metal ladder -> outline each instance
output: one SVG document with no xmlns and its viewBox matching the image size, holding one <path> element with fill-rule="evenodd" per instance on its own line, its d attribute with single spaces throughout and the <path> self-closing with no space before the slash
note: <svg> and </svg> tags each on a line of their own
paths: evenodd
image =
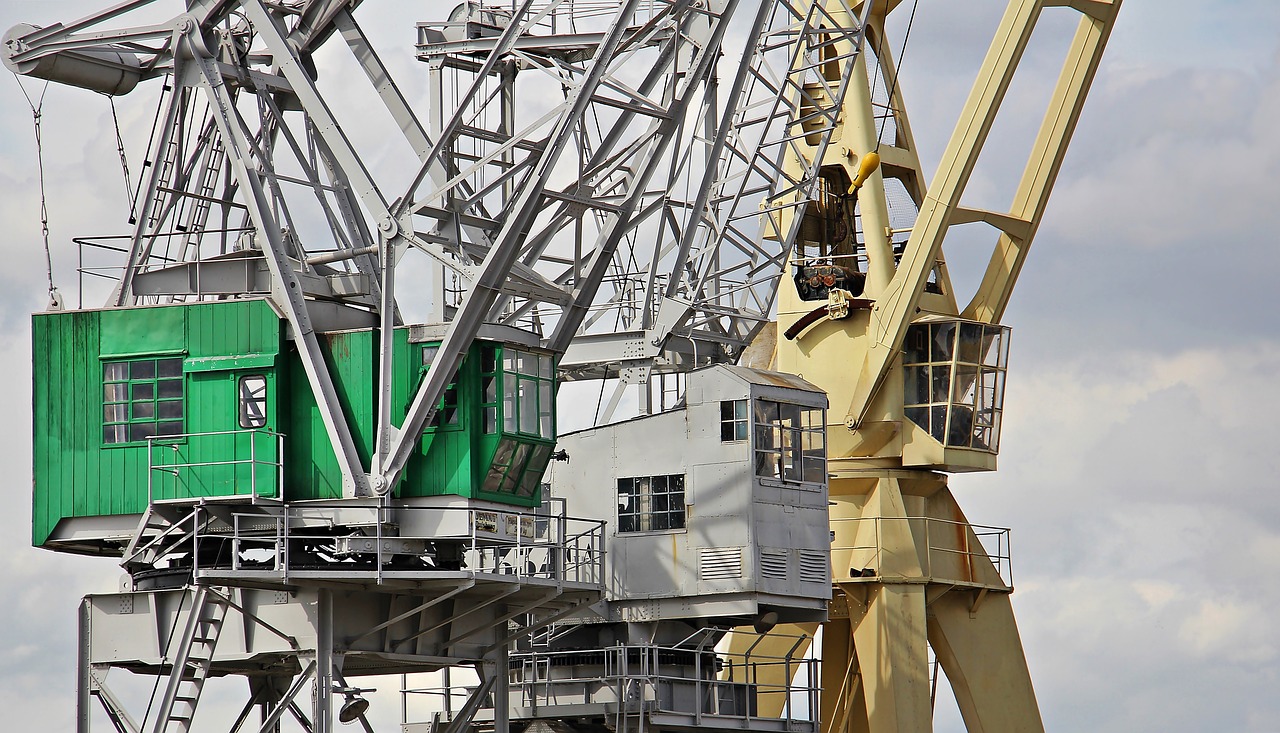
<svg viewBox="0 0 1280 733">
<path fill-rule="evenodd" d="M 229 605 L 226 598 L 213 589 L 203 586 L 196 589 L 192 601 L 192 607 L 176 654 L 172 663 L 172 670 L 157 712 L 153 733 L 188 733 L 203 687 L 211 666 L 215 647 L 221 632 Z"/>
</svg>

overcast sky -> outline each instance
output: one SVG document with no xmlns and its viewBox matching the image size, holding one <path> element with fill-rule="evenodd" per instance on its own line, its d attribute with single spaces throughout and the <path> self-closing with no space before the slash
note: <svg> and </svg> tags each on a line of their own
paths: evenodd
<svg viewBox="0 0 1280 733">
<path fill-rule="evenodd" d="M 955 478 L 952 486 L 972 521 L 1013 527 L 1016 613 L 1046 725 L 1056 731 L 1280 731 L 1280 624 L 1272 618 L 1280 602 L 1280 316 L 1277 311 L 1280 211 L 1280 4 L 1270 0 L 1127 0 L 1008 316 L 1014 334 L 999 473 Z M 30 548 L 29 313 L 45 306 L 45 280 L 31 116 L 17 82 L 0 78 L 0 210 L 8 265 L 0 271 L 0 373 L 5 377 L 0 446 L 11 481 L 0 557 L 6 601 L 0 608 L 0 707 L 13 730 L 64 731 L 73 727 L 75 609 L 82 594 L 116 589 L 120 572 L 112 562 L 62 556 Z M 73 236 L 125 232 L 125 190 L 106 98 L 86 92 L 51 86 L 45 101 L 46 179 L 57 285 L 75 303 Z M 928 171 L 935 165 L 1005 2 L 923 1 L 902 58 L 902 85 Z M 1007 206 L 1072 22 L 1069 11 L 1057 10 L 1025 63 L 994 142 L 973 183 L 974 205 Z M 410 95 L 420 95 L 425 75 L 409 53 L 420 4 L 369 2 L 359 16 Z M 21 20 L 42 24 L 79 17 L 106 2 L 0 1 L 0 31 Z M 154 96 L 144 88 L 119 103 L 133 177 L 139 173 Z M 961 288 L 973 282 L 991 240 L 981 232 L 952 243 L 946 255 Z M 957 713 L 940 702 L 937 730 L 961 731 Z M 374 162 L 400 153 L 373 145 Z"/>
</svg>

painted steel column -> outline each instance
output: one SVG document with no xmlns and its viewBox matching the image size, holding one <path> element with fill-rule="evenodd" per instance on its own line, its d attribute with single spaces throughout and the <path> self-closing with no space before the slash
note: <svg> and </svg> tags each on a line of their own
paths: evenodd
<svg viewBox="0 0 1280 733">
<path fill-rule="evenodd" d="M 90 651 L 90 621 L 91 617 L 88 599 L 82 599 L 78 611 L 77 664 L 77 733 L 90 733 L 91 682 L 92 678 Z"/>
<path fill-rule="evenodd" d="M 313 733 L 329 733 L 333 730 L 332 721 L 333 659 L 333 615 L 332 592 L 324 588 L 316 590 L 316 642 L 315 659 L 316 663 L 313 714 Z"/>
<path fill-rule="evenodd" d="M 950 591 L 929 605 L 928 639 L 948 680 L 969 733 L 1041 733 L 1044 729 L 1008 593 L 989 593 L 982 596 L 972 592 Z"/>
<path fill-rule="evenodd" d="M 509 644 L 502 644 L 494 652 L 495 659 L 494 684 L 494 733 L 509 733 L 510 723 L 510 685 Z"/>
</svg>

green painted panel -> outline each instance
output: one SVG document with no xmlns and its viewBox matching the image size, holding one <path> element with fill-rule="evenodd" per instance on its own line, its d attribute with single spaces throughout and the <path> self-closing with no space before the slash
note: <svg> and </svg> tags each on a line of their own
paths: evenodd
<svg viewBox="0 0 1280 733">
<path fill-rule="evenodd" d="M 275 420 L 279 391 L 271 364 L 280 350 L 282 330 L 278 316 L 263 300 L 43 314 L 33 316 L 33 456 L 32 543 L 43 545 L 62 519 L 72 517 L 137 514 L 145 510 L 149 494 L 148 479 L 173 475 L 149 471 L 149 448 L 143 440 L 108 443 L 104 434 L 107 414 L 103 371 L 114 363 L 128 363 L 185 351 L 199 359 L 218 356 L 250 359 L 234 364 L 270 377 L 268 414 Z M 151 452 L 156 461 L 187 464 L 217 463 L 210 467 L 186 466 L 184 481 L 154 481 L 158 497 L 244 493 L 255 488 L 275 489 L 277 469 L 263 465 L 275 462 L 279 447 L 272 436 L 241 436 L 161 441 Z M 204 384 L 191 375 L 181 379 L 181 432 L 190 433 L 238 429 L 238 375 L 247 369 L 216 371 L 221 380 Z M 112 378 L 129 397 L 113 397 L 114 403 L 138 420 L 134 385 L 158 388 L 158 382 L 144 378 L 122 382 Z M 148 410 L 159 410 L 161 403 L 149 398 L 137 403 Z"/>
<path fill-rule="evenodd" d="M 95 312 L 101 319 L 101 357 L 172 353 L 186 349 L 186 314 L 183 307 L 151 307 L 108 310 Z"/>
</svg>

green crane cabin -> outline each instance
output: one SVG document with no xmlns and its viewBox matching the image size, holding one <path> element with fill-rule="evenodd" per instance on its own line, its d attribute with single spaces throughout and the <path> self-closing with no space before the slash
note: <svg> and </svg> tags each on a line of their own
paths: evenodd
<svg viewBox="0 0 1280 733">
<path fill-rule="evenodd" d="M 245 299 L 191 304 L 43 313 L 33 316 L 33 544 L 65 551 L 117 554 L 151 503 L 332 500 L 343 498 L 341 473 L 299 356 L 286 335 L 286 322 L 266 299 Z M 554 398 L 556 390 L 554 356 L 537 348 L 533 335 L 507 327 L 490 327 L 473 343 L 393 494 L 401 499 L 450 495 L 530 508 L 540 504 L 541 479 L 555 442 Z M 368 466 L 374 443 L 378 340 L 373 328 L 323 333 L 319 341 L 363 463 Z M 400 423 L 419 381 L 431 367 L 444 329 L 417 325 L 396 329 L 392 417 Z"/>
</svg>

